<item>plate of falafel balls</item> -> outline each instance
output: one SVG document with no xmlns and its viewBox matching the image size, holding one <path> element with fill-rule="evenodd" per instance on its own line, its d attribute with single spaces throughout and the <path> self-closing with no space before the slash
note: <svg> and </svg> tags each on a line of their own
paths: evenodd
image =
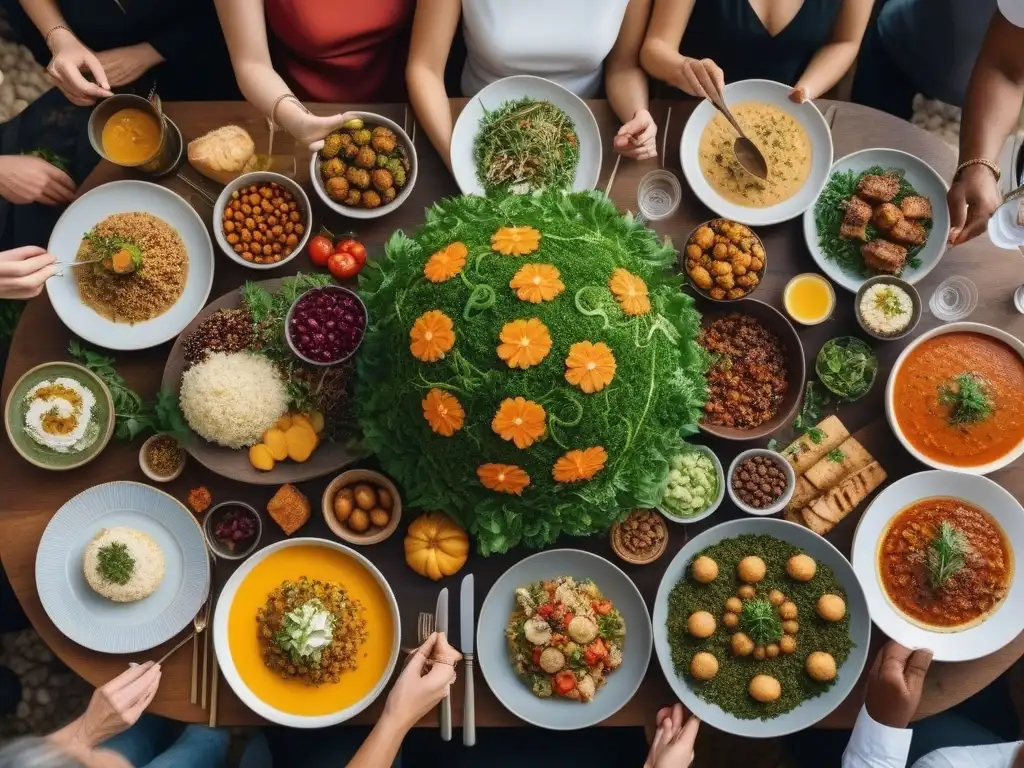
<svg viewBox="0 0 1024 768">
<path fill-rule="evenodd" d="M 310 163 L 310 176 L 317 194 L 333 210 L 349 218 L 370 219 L 385 215 L 398 208 L 410 194 L 415 184 L 418 164 L 414 146 L 410 138 L 400 126 L 386 117 L 372 113 L 352 112 L 353 117 L 340 129 L 325 137 L 323 147 L 312 155 Z"/>
<path fill-rule="evenodd" d="M 850 563 L 830 543 L 803 526 L 773 518 L 744 518 L 717 525 L 689 541 L 670 563 L 659 586 L 653 609 L 654 648 L 666 679 L 685 707 L 714 728 L 745 737 L 772 738 L 810 728 L 833 712 L 850 695 L 866 664 L 871 634 L 871 621 L 864 591 Z"/>
</svg>

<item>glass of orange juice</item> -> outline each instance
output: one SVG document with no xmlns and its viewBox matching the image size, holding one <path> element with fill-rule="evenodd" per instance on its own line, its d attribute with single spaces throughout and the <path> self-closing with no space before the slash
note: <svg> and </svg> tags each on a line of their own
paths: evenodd
<svg viewBox="0 0 1024 768">
<path fill-rule="evenodd" d="M 803 273 L 792 278 L 786 285 L 783 295 L 783 302 L 788 315 L 796 322 L 803 325 L 815 325 L 825 321 L 832 315 L 836 302 L 834 289 L 829 281 L 823 276 L 817 273 Z"/>
</svg>

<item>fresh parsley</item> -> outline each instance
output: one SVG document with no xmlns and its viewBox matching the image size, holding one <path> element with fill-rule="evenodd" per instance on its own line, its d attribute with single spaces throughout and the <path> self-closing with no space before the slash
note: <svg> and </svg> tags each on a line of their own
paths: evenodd
<svg viewBox="0 0 1024 768">
<path fill-rule="evenodd" d="M 830 462 L 835 463 L 841 463 L 846 459 L 846 454 L 839 448 L 835 448 L 826 455 L 826 457 Z"/>
<path fill-rule="evenodd" d="M 938 400 L 940 404 L 949 408 L 948 421 L 952 426 L 979 423 L 991 417 L 994 411 L 994 402 L 986 382 L 978 375 L 967 372 L 958 375 L 938 388 Z"/>
<path fill-rule="evenodd" d="M 100 548 L 97 554 L 98 562 L 97 569 L 102 577 L 108 582 L 120 585 L 126 585 L 134 573 L 136 563 L 125 544 L 121 542 L 113 542 Z"/>
<path fill-rule="evenodd" d="M 930 544 L 927 554 L 927 566 L 932 587 L 941 588 L 958 572 L 965 566 L 965 556 L 968 545 L 964 534 L 958 529 L 948 522 L 943 521 L 940 525 L 936 535 Z"/>
</svg>

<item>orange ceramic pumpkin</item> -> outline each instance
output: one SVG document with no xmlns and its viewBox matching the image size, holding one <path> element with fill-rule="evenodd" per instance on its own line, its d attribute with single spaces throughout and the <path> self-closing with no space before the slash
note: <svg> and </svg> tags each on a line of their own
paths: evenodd
<svg viewBox="0 0 1024 768">
<path fill-rule="evenodd" d="M 412 570 L 421 575 L 436 581 L 456 573 L 463 567 L 468 557 L 469 543 L 467 533 L 448 516 L 440 512 L 422 514 L 410 524 L 404 542 L 406 562 Z"/>
</svg>

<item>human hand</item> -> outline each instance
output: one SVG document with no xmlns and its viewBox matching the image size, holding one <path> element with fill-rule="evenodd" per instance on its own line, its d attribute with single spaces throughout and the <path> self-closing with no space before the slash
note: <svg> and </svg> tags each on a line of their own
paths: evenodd
<svg viewBox="0 0 1024 768">
<path fill-rule="evenodd" d="M 110 49 L 99 53 L 97 57 L 111 87 L 117 87 L 129 84 L 135 81 L 151 68 L 164 61 L 164 57 L 149 43 L 142 43 L 133 45 Z"/>
<path fill-rule="evenodd" d="M 450 646 L 444 634 L 435 632 L 413 653 L 386 700 L 383 717 L 393 720 L 403 731 L 408 730 L 447 695 L 456 678 L 455 667 L 463 656 Z"/>
<path fill-rule="evenodd" d="M 1 155 L 0 160 L 0 196 L 14 204 L 43 203 L 49 205 L 67 204 L 73 200 L 76 188 L 72 179 L 63 171 L 40 157 L 17 155 Z"/>
<path fill-rule="evenodd" d="M 680 73 L 676 83 L 685 93 L 700 98 L 709 98 L 708 92 L 713 82 L 719 93 L 724 92 L 725 84 L 723 71 L 713 60 L 705 58 L 700 60 L 687 57 L 683 57 Z"/>
<path fill-rule="evenodd" d="M 77 737 L 79 742 L 92 747 L 126 730 L 136 723 L 155 696 L 159 687 L 162 672 L 161 667 L 152 661 L 130 668 L 94 692 L 86 711 L 80 718 Z"/>
<path fill-rule="evenodd" d="M 802 104 L 808 100 L 807 88 L 798 85 L 792 88 L 788 96 L 789 100 L 797 104 Z"/>
<path fill-rule="evenodd" d="M 277 112 L 277 122 L 301 145 L 307 145 L 312 153 L 323 147 L 323 139 L 330 133 L 343 127 L 344 123 L 358 116 L 353 113 L 347 112 L 330 116 L 319 116 L 311 113 L 298 103 L 291 101 L 281 105 Z"/>
<path fill-rule="evenodd" d="M 649 159 L 657 156 L 656 138 L 657 134 L 657 126 L 651 115 L 647 109 L 641 109 L 634 114 L 633 118 L 621 127 L 614 138 L 613 145 L 616 151 L 623 156 L 637 160 Z"/>
<path fill-rule="evenodd" d="M 889 641 L 878 653 L 868 676 L 867 691 L 865 704 L 868 713 L 874 721 L 889 727 L 903 729 L 908 726 L 919 705 L 923 690 L 924 681 L 932 659 L 932 651 L 921 649 L 912 651 L 893 641 Z"/>
<path fill-rule="evenodd" d="M 953 246 L 965 243 L 982 233 L 987 227 L 988 221 L 1003 202 L 996 176 L 990 168 L 982 164 L 976 164 L 965 167 L 948 192 L 947 199 L 951 223 L 948 245 Z"/>
<path fill-rule="evenodd" d="M 681 704 L 677 703 L 672 707 L 666 707 L 659 710 L 656 717 L 657 727 L 644 768 L 688 768 L 694 761 L 694 745 L 700 723 L 699 718 L 687 712 Z"/>
<path fill-rule="evenodd" d="M 53 46 L 53 55 L 46 69 L 48 74 L 57 86 L 71 102 L 79 106 L 88 106 L 94 104 L 97 98 L 112 96 L 110 86 L 103 68 L 95 54 L 72 33 L 65 29 L 56 29 L 51 35 Z M 95 82 L 89 82 L 81 73 L 87 69 Z"/>
<path fill-rule="evenodd" d="M 27 246 L 0 252 L 0 299 L 28 299 L 37 296 L 42 290 L 46 280 L 55 273 L 55 257 L 38 246 Z"/>
</svg>

